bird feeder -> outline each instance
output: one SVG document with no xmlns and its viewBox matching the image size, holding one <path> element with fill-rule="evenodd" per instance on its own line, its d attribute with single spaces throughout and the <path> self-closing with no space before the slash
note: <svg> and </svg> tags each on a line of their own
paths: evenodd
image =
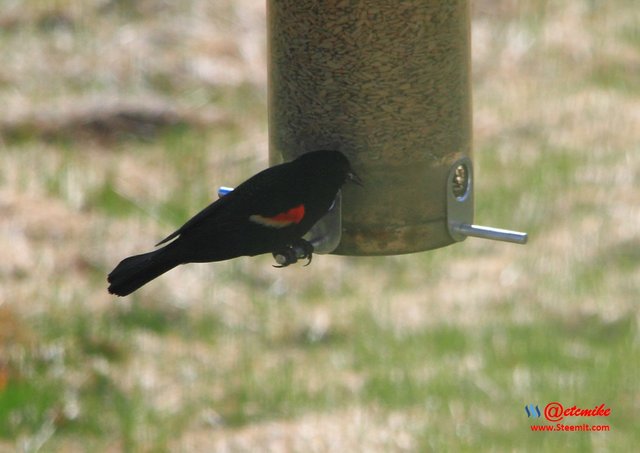
<svg viewBox="0 0 640 453">
<path fill-rule="evenodd" d="M 327 239 L 318 251 L 349 255 L 386 255 L 416 252 L 449 245 L 470 235 L 524 243 L 527 234 L 473 225 L 473 178 L 470 58 L 470 8 L 467 0 L 419 0 L 396 2 L 380 0 L 267 0 L 269 65 L 269 136 L 270 162 L 275 164 L 294 159 L 302 153 L 322 149 L 336 149 L 346 154 L 364 183 L 364 188 L 346 185 L 335 208 L 316 228 Z"/>
</svg>

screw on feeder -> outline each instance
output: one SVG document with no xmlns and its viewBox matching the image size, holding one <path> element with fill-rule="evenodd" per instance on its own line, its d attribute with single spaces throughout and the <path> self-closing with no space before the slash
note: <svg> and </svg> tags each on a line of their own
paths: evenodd
<svg viewBox="0 0 640 453">
<path fill-rule="evenodd" d="M 466 165 L 462 164 L 458 164 L 455 168 L 452 183 L 452 191 L 455 197 L 458 198 L 463 197 L 467 192 L 469 182 L 468 171 Z"/>
<path fill-rule="evenodd" d="M 466 157 L 456 162 L 452 167 L 447 182 L 447 219 L 449 234 L 457 241 L 462 241 L 468 236 L 521 244 L 526 244 L 528 237 L 527 233 L 473 224 L 473 181 L 471 160 Z"/>
</svg>

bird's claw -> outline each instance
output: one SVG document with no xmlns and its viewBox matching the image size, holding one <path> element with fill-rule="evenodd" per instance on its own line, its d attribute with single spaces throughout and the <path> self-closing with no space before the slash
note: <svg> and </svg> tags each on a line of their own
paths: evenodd
<svg viewBox="0 0 640 453">
<path fill-rule="evenodd" d="M 309 242 L 301 238 L 293 248 L 298 251 L 298 256 L 297 254 L 298 259 L 307 259 L 307 263 L 303 266 L 308 266 L 312 260 L 314 250 L 314 246 Z"/>
<path fill-rule="evenodd" d="M 297 262 L 300 259 L 307 259 L 307 263 L 303 266 L 307 266 L 311 263 L 314 249 L 313 245 L 304 239 L 300 239 L 300 240 L 272 254 L 278 264 L 272 266 L 278 268 L 286 267 Z"/>
</svg>

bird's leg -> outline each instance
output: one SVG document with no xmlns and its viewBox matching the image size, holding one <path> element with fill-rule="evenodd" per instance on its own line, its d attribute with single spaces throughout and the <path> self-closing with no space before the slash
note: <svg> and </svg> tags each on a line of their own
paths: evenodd
<svg viewBox="0 0 640 453">
<path fill-rule="evenodd" d="M 300 259 L 309 259 L 305 265 L 305 266 L 309 265 L 312 259 L 314 248 L 312 244 L 301 238 L 291 244 L 286 246 L 272 254 L 278 265 L 273 266 L 279 268 L 288 266 L 288 265 L 296 263 Z"/>
<path fill-rule="evenodd" d="M 300 238 L 291 246 L 296 250 L 298 259 L 307 259 L 306 267 L 311 263 L 313 255 L 314 250 L 314 246 L 308 241 L 302 238 Z"/>
</svg>

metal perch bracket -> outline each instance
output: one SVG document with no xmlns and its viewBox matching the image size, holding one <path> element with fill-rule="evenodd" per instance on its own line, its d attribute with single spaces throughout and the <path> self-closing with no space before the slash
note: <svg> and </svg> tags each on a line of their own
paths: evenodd
<svg viewBox="0 0 640 453">
<path fill-rule="evenodd" d="M 473 188 L 474 179 L 472 162 L 467 156 L 454 163 L 447 179 L 447 225 L 450 236 L 457 241 L 462 241 L 468 236 L 520 244 L 526 244 L 528 237 L 527 233 L 479 225 L 473 224 L 474 211 Z"/>
</svg>

